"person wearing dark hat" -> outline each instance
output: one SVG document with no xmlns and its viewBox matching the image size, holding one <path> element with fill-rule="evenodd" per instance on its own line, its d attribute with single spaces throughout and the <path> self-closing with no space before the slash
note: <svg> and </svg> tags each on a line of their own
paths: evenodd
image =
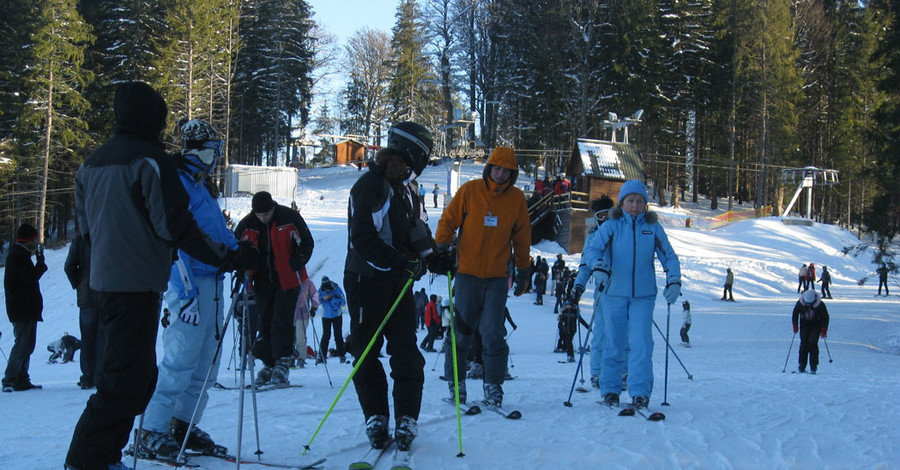
<svg viewBox="0 0 900 470">
<path fill-rule="evenodd" d="M 818 339 L 826 337 L 829 324 L 829 315 L 826 306 L 815 289 L 811 288 L 803 292 L 794 307 L 792 314 L 792 323 L 794 334 L 800 333 L 799 362 L 799 372 L 804 374 L 808 363 L 811 374 L 816 374 L 819 361 Z"/>
<path fill-rule="evenodd" d="M 40 278 L 48 269 L 44 259 L 43 250 L 39 248 L 38 232 L 33 225 L 25 223 L 18 228 L 14 245 L 10 247 L 7 257 L 4 281 L 7 314 L 10 322 L 13 326 L 14 345 L 10 353 L 2 382 L 2 392 L 22 391 L 32 389 L 41 389 L 40 385 L 32 384 L 28 373 L 31 355 L 35 350 L 37 322 L 42 321 L 43 301 L 39 283 Z M 31 254 L 35 254 L 36 262 L 31 261 Z"/>
<path fill-rule="evenodd" d="M 451 267 L 449 255 L 445 252 L 436 252 L 421 199 L 412 184 L 425 168 L 432 150 L 431 134 L 426 128 L 414 122 L 401 122 L 389 128 L 387 145 L 376 152 L 374 160 L 351 188 L 348 211 L 348 247 L 344 270 L 344 284 L 351 320 L 349 349 L 358 368 L 353 380 L 366 424 L 366 434 L 373 448 L 383 449 L 389 442 L 390 409 L 386 374 L 377 354 L 386 340 L 393 383 L 394 437 L 398 448 L 407 452 L 417 433 L 417 421 L 421 407 L 425 361 L 417 346 L 417 319 L 411 284 L 426 272 L 426 257 L 429 270 L 437 274 L 447 274 Z M 393 312 L 376 338 L 376 332 L 393 306 Z M 372 352 L 363 358 L 362 353 L 374 337 Z"/>
<path fill-rule="evenodd" d="M 342 307 L 346 304 L 345 296 L 340 287 L 326 276 L 323 276 L 319 290 L 319 301 L 322 308 L 321 320 L 322 324 L 322 335 L 320 340 L 319 351 L 316 359 L 316 363 L 324 363 L 327 359 L 328 347 L 333 331 L 335 342 L 335 354 L 342 363 L 346 362 L 345 355 L 345 345 L 343 339 L 342 317 L 343 311 Z"/>
<path fill-rule="evenodd" d="M 600 386 L 604 404 L 611 406 L 618 405 L 627 361 L 627 387 L 634 408 L 640 409 L 648 407 L 653 385 L 653 341 L 652 336 L 653 312 L 658 291 L 656 283 L 655 258 L 664 267 L 666 284 L 663 295 L 667 304 L 675 303 L 681 292 L 680 261 L 655 213 L 647 211 L 648 196 L 645 185 L 637 180 L 628 180 L 620 187 L 617 206 L 609 211 L 609 220 L 602 224 L 584 252 L 595 254 L 583 262 L 592 267 L 594 282 L 602 292 L 601 300 L 603 309 L 605 340 L 604 344 Z"/>
<path fill-rule="evenodd" d="M 113 135 L 87 157 L 75 176 L 75 206 L 79 228 L 91 246 L 90 287 L 98 292 L 101 323 L 107 335 L 100 379 L 75 427 L 65 462 L 67 468 L 80 470 L 115 469 L 125 468 L 120 461 L 136 416 L 143 413 L 153 393 L 157 380 L 156 342 L 162 293 L 167 287 L 176 248 L 190 254 L 193 259 L 225 270 L 242 269 L 255 264 L 256 249 L 245 245 L 234 250 L 212 239 L 199 228 L 189 208 L 190 199 L 179 179 L 174 158 L 165 152 L 160 135 L 166 124 L 168 109 L 161 95 L 148 84 L 140 82 L 123 82 L 116 86 L 114 105 L 116 123 Z"/>
<path fill-rule="evenodd" d="M 504 321 L 509 287 L 508 276 L 512 270 L 517 280 L 514 296 L 521 296 L 526 289 L 530 265 L 531 228 L 525 195 L 515 184 L 519 173 L 514 149 L 497 146 L 491 153 L 480 179 L 472 180 L 462 185 L 446 207 L 439 222 L 435 238 L 439 246 L 449 245 L 458 232 L 459 272 L 455 278 L 455 327 L 457 346 L 456 372 L 460 378 L 458 386 L 460 403 L 468 397 L 465 382 L 469 352 L 473 348 L 476 331 L 481 335 L 484 364 L 483 391 L 485 404 L 502 407 L 509 352 Z M 455 399 L 457 386 L 454 380 L 454 362 L 452 354 L 447 354 L 444 364 L 444 376 L 450 378 L 449 387 L 450 397 Z M 510 260 L 515 268 L 510 270 Z"/>
<path fill-rule="evenodd" d="M 300 291 L 300 285 L 308 277 L 305 267 L 313 253 L 314 241 L 308 227 L 300 213 L 275 202 L 269 192 L 262 191 L 255 194 L 252 199 L 252 212 L 242 219 L 235 230 L 235 235 L 239 240 L 248 241 L 258 248 L 262 254 L 256 267 L 249 273 L 259 318 L 257 337 L 251 353 L 265 365 L 258 373 L 255 381 L 256 385 L 284 386 L 289 384 L 289 372 L 293 357 L 294 329 L 293 318 Z"/>
<path fill-rule="evenodd" d="M 597 285 L 594 292 L 593 305 L 593 322 L 591 328 L 591 343 L 590 366 L 591 374 L 590 379 L 592 388 L 599 390 L 599 379 L 602 368 L 602 352 L 605 339 L 603 310 L 600 298 L 602 290 L 602 286 Z M 585 239 L 585 248 L 591 246 L 590 240 L 596 234 L 599 227 L 608 220 L 608 212 L 614 205 L 613 200 L 605 194 L 591 203 L 591 207 L 594 212 L 595 226 Z M 594 254 L 585 249 L 579 266 L 573 289 L 574 301 L 578 303 L 589 278 L 593 276 L 593 266 L 588 266 L 587 261 L 596 258 Z"/>
<path fill-rule="evenodd" d="M 830 291 L 831 279 L 831 275 L 829 271 L 827 266 L 823 266 L 822 274 L 821 274 L 819 282 L 821 283 L 821 298 L 826 299 L 833 299 Z"/>
<path fill-rule="evenodd" d="M 727 268 L 726 277 L 724 284 L 723 297 L 720 299 L 734 302 L 732 288 L 734 281 L 734 276 L 731 268 Z"/>
</svg>

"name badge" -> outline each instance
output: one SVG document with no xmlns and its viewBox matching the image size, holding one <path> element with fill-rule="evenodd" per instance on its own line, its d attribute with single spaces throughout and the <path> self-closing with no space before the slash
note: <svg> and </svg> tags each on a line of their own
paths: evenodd
<svg viewBox="0 0 900 470">
<path fill-rule="evenodd" d="M 494 216 L 489 213 L 485 216 L 484 223 L 485 227 L 497 227 L 498 225 L 498 217 Z"/>
</svg>

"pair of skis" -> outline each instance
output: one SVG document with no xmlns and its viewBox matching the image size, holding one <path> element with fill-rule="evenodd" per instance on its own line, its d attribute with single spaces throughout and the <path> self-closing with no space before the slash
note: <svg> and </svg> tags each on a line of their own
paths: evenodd
<svg viewBox="0 0 900 470">
<path fill-rule="evenodd" d="M 349 470 L 370 470 L 375 469 L 379 461 L 388 453 L 392 453 L 394 459 L 390 470 L 412 470 L 411 461 L 411 451 L 402 451 L 394 446 L 394 441 L 392 438 L 383 448 L 379 449 L 372 447 L 368 448 L 364 454 L 356 461 L 350 464 Z"/>
<path fill-rule="evenodd" d="M 639 415 L 649 421 L 662 421 L 666 419 L 665 413 L 659 412 L 649 412 L 649 410 L 645 411 L 630 404 L 622 405 L 620 410 L 618 413 L 619 416 L 632 416 Z M 617 406 L 611 405 L 599 400 L 598 404 L 606 406 L 612 410 L 616 410 Z"/>
<path fill-rule="evenodd" d="M 500 415 L 507 419 L 516 420 L 520 419 L 522 416 L 521 411 L 515 410 L 508 412 L 501 407 L 491 405 L 479 400 L 480 401 L 474 401 L 472 405 L 461 410 L 463 414 L 470 416 L 480 414 L 484 408 Z M 441 399 L 446 403 L 454 407 L 456 406 L 455 401 L 448 398 Z"/>
</svg>

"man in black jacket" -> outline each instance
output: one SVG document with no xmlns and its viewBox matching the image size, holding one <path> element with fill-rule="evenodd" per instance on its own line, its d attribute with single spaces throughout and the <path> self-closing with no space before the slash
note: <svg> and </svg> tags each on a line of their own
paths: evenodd
<svg viewBox="0 0 900 470">
<path fill-rule="evenodd" d="M 99 378 L 100 366 L 102 362 L 102 353 L 105 342 L 105 336 L 100 326 L 98 297 L 96 291 L 90 288 L 90 246 L 80 232 L 72 241 L 64 266 L 64 270 L 71 285 L 76 291 L 77 304 L 79 308 L 79 320 L 81 336 L 81 354 L 79 362 L 82 374 L 77 384 L 81 389 L 92 389 Z"/>
<path fill-rule="evenodd" d="M 356 364 L 396 300 L 395 310 L 376 339 L 370 352 L 359 365 L 353 380 L 366 422 L 366 433 L 373 448 L 383 448 L 389 440 L 389 421 L 388 382 L 378 354 L 386 338 L 392 376 L 396 444 L 400 450 L 407 451 L 417 433 L 417 421 L 421 406 L 425 361 L 418 349 L 416 314 L 411 281 L 419 279 L 426 271 L 424 257 L 429 257 L 432 272 L 446 275 L 451 266 L 446 252 L 436 253 L 434 241 L 426 224 L 421 201 L 417 191 L 410 190 L 410 182 L 425 169 L 432 147 L 431 135 L 423 126 L 411 122 L 403 122 L 392 127 L 388 133 L 388 145 L 376 153 L 374 162 L 351 188 L 348 212 L 348 246 L 344 280 L 351 320 L 351 342 L 349 347 Z"/>
<path fill-rule="evenodd" d="M 10 247 L 6 262 L 4 285 L 8 318 L 13 326 L 15 340 L 2 381 L 3 392 L 21 391 L 32 389 L 41 389 L 40 385 L 31 384 L 28 372 L 30 357 L 35 348 L 37 322 L 42 321 L 43 302 L 38 281 L 48 268 L 44 261 L 43 251 L 38 249 L 38 231 L 31 225 L 26 223 L 19 227 L 16 236 L 16 243 Z M 32 263 L 31 254 L 36 254 L 36 263 Z"/>
<path fill-rule="evenodd" d="M 826 338 L 829 324 L 829 315 L 826 306 L 817 292 L 812 288 L 803 292 L 794 307 L 792 314 L 793 333 L 800 333 L 799 362 L 799 372 L 804 374 L 808 362 L 812 374 L 816 374 L 819 361 L 819 354 L 818 341 L 819 337 Z"/>
<path fill-rule="evenodd" d="M 250 242 L 259 249 L 261 255 L 251 275 L 259 323 L 258 334 L 252 353 L 266 365 L 258 373 L 255 382 L 257 386 L 267 385 L 282 386 L 289 384 L 289 369 L 293 356 L 294 329 L 293 317 L 302 281 L 307 278 L 305 266 L 312 255 L 314 242 L 307 225 L 298 212 L 276 203 L 269 192 L 261 191 L 254 195 L 252 201 L 252 212 L 243 218 L 235 230 L 235 236 L 240 240 Z"/>
<path fill-rule="evenodd" d="M 188 206 L 189 198 L 180 181 L 173 157 L 165 153 L 160 135 L 166 124 L 168 109 L 161 95 L 146 83 L 125 81 L 117 86 L 114 100 L 115 134 L 91 154 L 77 171 L 75 179 L 75 205 L 80 229 L 91 246 L 90 287 L 99 293 L 100 322 L 108 335 L 100 378 L 75 428 L 66 459 L 66 468 L 74 470 L 104 470 L 120 468 L 121 450 L 126 445 L 135 417 L 144 411 L 153 393 L 157 379 L 156 340 L 162 291 L 166 290 L 176 246 L 202 262 L 227 270 L 255 265 L 256 249 L 244 245 L 233 251 L 221 243 L 212 241 L 197 225 Z"/>
</svg>

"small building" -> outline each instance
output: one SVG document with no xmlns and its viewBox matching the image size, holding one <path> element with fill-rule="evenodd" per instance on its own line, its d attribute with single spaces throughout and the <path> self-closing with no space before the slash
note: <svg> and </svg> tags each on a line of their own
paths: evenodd
<svg viewBox="0 0 900 470">
<path fill-rule="evenodd" d="M 366 145 L 354 140 L 344 140 L 333 145 L 334 151 L 334 164 L 346 164 L 365 161 L 366 157 Z"/>
<path fill-rule="evenodd" d="M 617 201 L 619 190 L 626 180 L 635 180 L 645 182 L 645 175 L 639 150 L 631 144 L 626 143 L 587 139 L 577 139 L 566 168 L 566 174 L 572 182 L 572 191 L 584 193 L 588 201 L 592 201 L 604 194 Z M 588 208 L 572 205 L 568 208 L 559 210 L 557 214 L 563 222 L 556 241 L 569 253 L 580 252 L 583 248 L 585 236 L 593 225 L 593 214 Z"/>
<path fill-rule="evenodd" d="M 298 169 L 290 167 L 273 167 L 232 164 L 225 170 L 224 178 L 225 188 L 224 193 L 227 198 L 239 193 L 252 194 L 262 191 L 267 191 L 277 198 L 293 200 L 296 193 L 298 182 Z"/>
</svg>

